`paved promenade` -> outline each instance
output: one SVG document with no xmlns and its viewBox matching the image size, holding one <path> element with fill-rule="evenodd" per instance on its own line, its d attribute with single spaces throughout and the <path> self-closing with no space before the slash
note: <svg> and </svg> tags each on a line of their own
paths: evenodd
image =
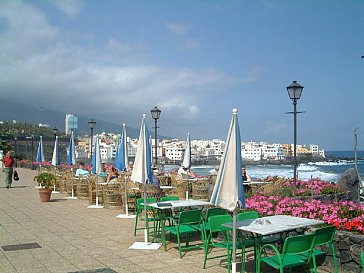
<svg viewBox="0 0 364 273">
<path fill-rule="evenodd" d="M 99 272 L 109 273 L 114 272 L 127 272 L 174 273 L 178 272 L 195 273 L 212 273 L 227 272 L 226 264 L 220 264 L 220 259 L 210 260 L 207 264 L 207 269 L 202 269 L 203 263 L 203 249 L 187 252 L 183 259 L 179 259 L 178 251 L 175 244 L 169 243 L 167 252 L 161 247 L 157 250 L 132 250 L 128 249 L 133 243 L 143 241 L 142 230 L 137 237 L 133 237 L 134 219 L 118 219 L 114 216 L 122 212 L 117 210 L 99 209 L 89 209 L 87 200 L 66 200 L 64 194 L 52 194 L 51 202 L 41 204 L 33 178 L 37 172 L 25 169 L 18 169 L 20 182 L 13 182 L 13 187 L 7 190 L 4 186 L 4 173 L 0 172 L 0 273 L 29 272 L 33 273 L 54 272 L 82 272 L 86 273 Z M 247 272 L 254 272 L 254 260 L 248 254 Z M 31 247 L 31 249 L 8 249 L 12 246 L 21 245 Z M 331 272 L 319 270 L 319 272 Z"/>
</svg>

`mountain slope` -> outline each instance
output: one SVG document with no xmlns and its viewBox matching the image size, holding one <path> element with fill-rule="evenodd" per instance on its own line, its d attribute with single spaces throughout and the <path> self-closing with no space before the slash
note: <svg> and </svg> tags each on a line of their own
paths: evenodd
<svg viewBox="0 0 364 273">
<path fill-rule="evenodd" d="M 41 123 L 48 124 L 52 127 L 50 128 L 57 127 L 61 131 L 65 132 L 65 117 L 66 113 L 61 112 L 40 107 L 33 106 L 21 103 L 8 101 L 0 99 L 0 120 L 7 121 L 15 120 L 21 122 L 32 124 L 37 124 Z M 101 120 L 95 119 L 96 125 L 94 133 L 107 132 L 111 132 L 120 133 L 121 131 L 122 125 L 108 122 Z M 90 132 L 88 125 L 89 117 L 75 115 L 79 117 L 78 118 L 78 132 L 81 134 Z M 135 138 L 139 136 L 139 131 L 136 129 L 127 126 L 127 132 L 129 137 Z"/>
</svg>

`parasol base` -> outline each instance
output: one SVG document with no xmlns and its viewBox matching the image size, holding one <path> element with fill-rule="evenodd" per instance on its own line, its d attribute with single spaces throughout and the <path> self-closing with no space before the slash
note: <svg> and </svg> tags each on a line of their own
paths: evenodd
<svg viewBox="0 0 364 273">
<path fill-rule="evenodd" d="M 77 200 L 77 197 L 71 196 L 67 196 L 69 197 L 65 197 L 65 199 L 73 200 Z"/>
<path fill-rule="evenodd" d="M 96 209 L 103 208 L 103 206 L 97 205 L 93 205 L 86 207 L 89 208 L 95 208 Z"/>
<path fill-rule="evenodd" d="M 134 244 L 129 247 L 129 249 L 133 249 L 148 250 L 158 250 L 161 245 L 160 243 L 151 243 L 139 242 L 135 242 Z"/>
<path fill-rule="evenodd" d="M 116 216 L 116 218 L 121 219 L 132 219 L 136 218 L 136 215 L 122 214 L 120 214 Z"/>
</svg>

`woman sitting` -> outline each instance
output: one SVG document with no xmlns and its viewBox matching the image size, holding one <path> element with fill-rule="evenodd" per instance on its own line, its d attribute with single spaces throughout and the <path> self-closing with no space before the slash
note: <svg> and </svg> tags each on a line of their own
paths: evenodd
<svg viewBox="0 0 364 273">
<path fill-rule="evenodd" d="M 118 171 L 117 170 L 114 166 L 112 166 L 110 172 L 107 177 L 107 183 L 112 182 L 112 183 L 117 181 L 117 179 L 119 175 Z"/>
</svg>

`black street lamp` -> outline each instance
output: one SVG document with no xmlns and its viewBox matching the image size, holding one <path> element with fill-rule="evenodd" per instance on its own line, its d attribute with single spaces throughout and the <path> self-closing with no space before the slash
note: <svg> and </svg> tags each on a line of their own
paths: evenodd
<svg viewBox="0 0 364 273">
<path fill-rule="evenodd" d="M 58 132 L 58 128 L 56 127 L 54 127 L 53 130 L 54 135 L 54 139 L 56 139 L 57 133 Z"/>
<path fill-rule="evenodd" d="M 155 131 L 155 152 L 154 167 L 157 168 L 158 163 L 157 159 L 158 161 L 157 151 L 158 153 L 157 133 L 157 128 L 158 128 L 157 124 L 157 120 L 159 119 L 161 112 L 161 110 L 156 107 L 154 107 L 151 111 L 152 118 L 153 118 L 155 122 L 155 127 L 154 125 Z"/>
<path fill-rule="evenodd" d="M 15 158 L 17 155 L 17 137 L 14 137 L 14 145 L 15 149 L 14 147 L 15 153 Z"/>
<path fill-rule="evenodd" d="M 88 123 L 88 125 L 91 131 L 90 140 L 90 153 L 91 163 L 92 161 L 92 151 L 93 135 L 93 131 L 95 127 L 96 123 L 96 120 L 95 122 L 92 118 Z"/>
<path fill-rule="evenodd" d="M 297 146 L 297 113 L 304 113 L 302 112 L 297 112 L 297 102 L 300 98 L 304 87 L 300 85 L 297 81 L 294 81 L 286 88 L 290 99 L 293 101 L 294 108 L 293 112 L 288 112 L 293 114 L 294 116 L 294 167 L 294 187 L 296 187 L 297 175 L 297 156 L 296 152 Z"/>
<path fill-rule="evenodd" d="M 34 164 L 33 166 L 34 158 L 34 133 L 32 133 L 31 136 L 31 157 L 32 155 L 31 162 L 31 169 L 34 170 Z"/>
</svg>

